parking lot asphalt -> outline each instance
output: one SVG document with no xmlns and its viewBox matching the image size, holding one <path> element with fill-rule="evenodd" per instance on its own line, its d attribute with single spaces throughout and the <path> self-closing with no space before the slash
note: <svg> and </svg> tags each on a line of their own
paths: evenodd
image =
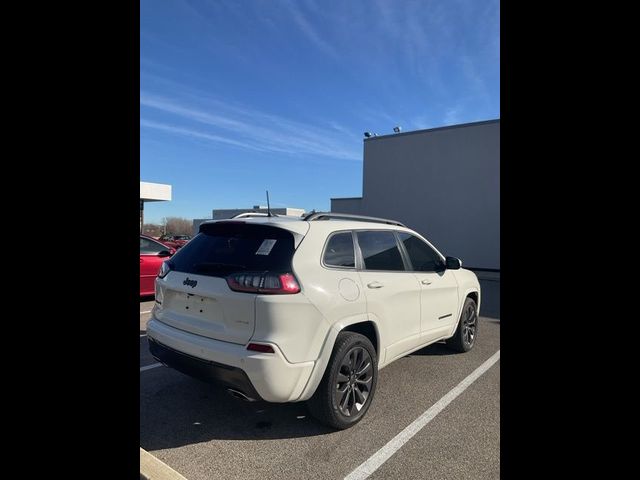
<svg viewBox="0 0 640 480">
<path fill-rule="evenodd" d="M 434 344 L 397 361 L 380 371 L 377 390 L 369 412 L 359 424 L 345 431 L 334 431 L 318 423 L 309 416 L 304 403 L 290 404 L 247 403 L 232 397 L 221 387 L 206 384 L 163 366 L 140 371 L 140 446 L 190 480 L 217 478 L 224 479 L 307 478 L 330 479 L 344 478 L 439 400 L 479 366 L 500 349 L 500 320 L 481 317 L 477 342 L 473 350 L 464 354 L 452 352 L 441 344 Z M 369 478 L 499 479 L 500 361 L 498 361 L 372 474 Z M 153 300 L 140 303 L 140 366 L 154 366 L 156 362 L 149 353 L 145 333 L 146 327 Z"/>
<path fill-rule="evenodd" d="M 140 335 L 144 334 L 146 331 L 146 324 L 149 320 L 154 303 L 153 299 L 149 300 L 145 298 L 145 299 L 141 300 L 140 305 Z"/>
</svg>

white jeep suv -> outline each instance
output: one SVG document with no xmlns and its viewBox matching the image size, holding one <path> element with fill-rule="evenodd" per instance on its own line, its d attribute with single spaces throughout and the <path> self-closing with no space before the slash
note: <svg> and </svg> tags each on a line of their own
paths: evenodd
<svg viewBox="0 0 640 480">
<path fill-rule="evenodd" d="M 480 293 L 478 278 L 454 257 L 444 257 L 419 234 L 392 220 L 331 213 L 313 213 L 301 218 L 271 216 L 212 221 L 200 225 L 200 233 L 163 264 L 156 282 L 155 304 L 147 328 L 150 351 L 159 362 L 197 378 L 222 384 L 238 398 L 276 402 L 306 401 L 312 414 L 322 422 L 341 430 L 356 424 L 365 414 L 373 401 L 379 370 L 393 361 L 442 339 L 455 350 L 465 352 L 472 348 L 477 336 Z"/>
</svg>

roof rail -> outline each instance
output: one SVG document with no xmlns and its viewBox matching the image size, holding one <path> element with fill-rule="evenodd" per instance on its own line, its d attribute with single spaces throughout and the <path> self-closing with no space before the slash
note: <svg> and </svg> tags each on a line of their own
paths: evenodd
<svg viewBox="0 0 640 480">
<path fill-rule="evenodd" d="M 341 219 L 377 223 L 381 223 L 399 226 L 402 227 L 407 228 L 405 225 L 398 221 L 375 217 L 372 217 L 360 215 L 325 212 L 313 212 L 303 217 L 303 221 L 313 221 L 320 220 Z"/>
<path fill-rule="evenodd" d="M 235 215 L 230 218 L 234 219 L 237 218 L 258 217 L 267 217 L 268 215 L 267 213 L 257 212 L 244 212 Z M 273 216 L 277 216 L 279 215 L 273 214 L 270 215 Z"/>
</svg>

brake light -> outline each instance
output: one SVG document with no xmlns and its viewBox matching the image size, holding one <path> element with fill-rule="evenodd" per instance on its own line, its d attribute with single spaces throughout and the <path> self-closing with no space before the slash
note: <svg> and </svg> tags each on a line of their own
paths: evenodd
<svg viewBox="0 0 640 480">
<path fill-rule="evenodd" d="M 281 284 L 281 288 L 284 292 L 289 293 L 297 293 L 301 290 L 295 278 L 292 274 L 287 273 L 279 276 Z"/>
<path fill-rule="evenodd" d="M 226 279 L 231 290 L 250 293 L 273 294 L 295 294 L 300 292 L 300 287 L 294 275 L 290 273 L 251 272 L 250 272 L 241 272 L 230 275 Z"/>
<path fill-rule="evenodd" d="M 247 350 L 254 351 L 262 353 L 275 353 L 273 347 L 269 345 L 258 344 L 254 343 L 250 343 L 247 347 Z"/>
</svg>

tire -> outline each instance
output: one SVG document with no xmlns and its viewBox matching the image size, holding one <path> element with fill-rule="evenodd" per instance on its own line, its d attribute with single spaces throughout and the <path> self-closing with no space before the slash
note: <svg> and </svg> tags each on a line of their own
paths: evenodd
<svg viewBox="0 0 640 480">
<path fill-rule="evenodd" d="M 472 349 L 476 341 L 478 330 L 478 325 L 477 306 L 475 301 L 471 298 L 467 297 L 463 306 L 460 319 L 454 335 L 446 341 L 447 346 L 456 351 L 463 353 Z"/>
<path fill-rule="evenodd" d="M 360 334 L 352 332 L 340 332 L 337 337 L 330 359 L 322 379 L 313 396 L 308 400 L 307 405 L 312 416 L 322 423 L 336 429 L 346 429 L 358 423 L 364 416 L 368 410 L 373 399 L 376 387 L 378 374 L 376 351 L 368 338 Z M 363 373 L 358 374 L 358 370 Z"/>
</svg>

